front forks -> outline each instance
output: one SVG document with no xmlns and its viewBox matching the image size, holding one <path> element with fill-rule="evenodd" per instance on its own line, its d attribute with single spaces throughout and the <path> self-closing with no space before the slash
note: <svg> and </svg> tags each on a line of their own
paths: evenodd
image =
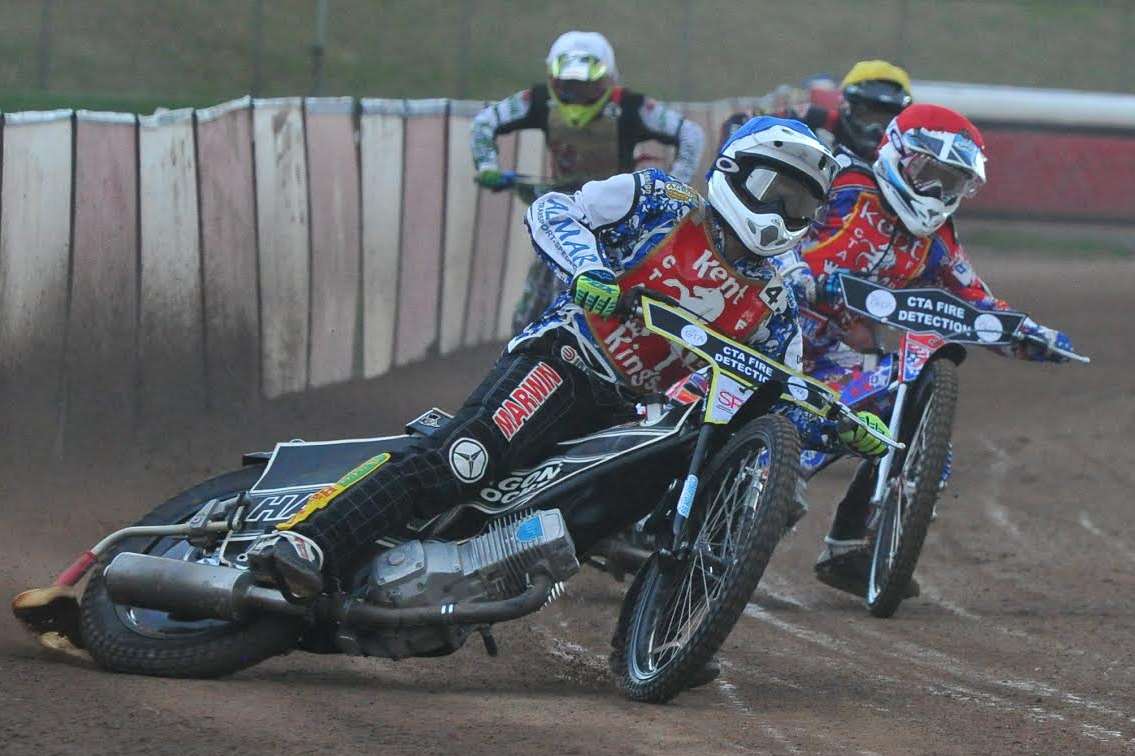
<svg viewBox="0 0 1135 756">
<path fill-rule="evenodd" d="M 871 498 L 871 503 L 874 508 L 880 506 L 885 495 L 888 477 L 898 450 L 891 448 L 880 461 L 874 491 Z M 908 383 L 900 383 L 896 392 L 889 428 L 890 433 L 892 438 L 897 440 L 909 385 Z"/>
<path fill-rule="evenodd" d="M 707 451 L 717 426 L 707 422 L 701 426 L 690 463 L 689 469 L 677 504 L 673 525 L 673 541 L 671 550 L 672 554 L 681 554 L 686 546 L 688 534 L 688 520 L 699 485 L 699 478 Z"/>
</svg>

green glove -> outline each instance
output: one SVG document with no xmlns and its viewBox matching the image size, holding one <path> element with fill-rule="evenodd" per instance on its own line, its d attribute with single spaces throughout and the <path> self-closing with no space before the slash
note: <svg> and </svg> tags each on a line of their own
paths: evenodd
<svg viewBox="0 0 1135 756">
<path fill-rule="evenodd" d="M 495 191 L 499 191 L 510 187 L 515 183 L 516 177 L 516 173 L 511 171 L 502 171 L 495 169 L 483 169 L 478 172 L 475 177 L 475 182 L 481 186 Z"/>
<path fill-rule="evenodd" d="M 574 302 L 586 310 L 604 317 L 610 317 L 614 312 L 621 293 L 619 287 L 615 284 L 613 275 L 606 271 L 595 271 L 584 272 L 574 279 L 572 287 L 572 297 Z"/>
<path fill-rule="evenodd" d="M 887 445 L 870 434 L 860 426 L 848 423 L 847 427 L 840 430 L 839 435 L 841 441 L 854 452 L 869 457 L 876 457 L 883 456 L 888 450 Z M 890 439 L 890 433 L 885 423 L 876 414 L 866 411 L 860 411 L 856 414 L 860 420 L 877 432 Z"/>
</svg>

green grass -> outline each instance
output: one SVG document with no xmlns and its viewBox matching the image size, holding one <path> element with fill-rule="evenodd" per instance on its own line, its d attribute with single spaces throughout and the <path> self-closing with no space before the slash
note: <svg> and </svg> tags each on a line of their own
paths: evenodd
<svg viewBox="0 0 1135 756">
<path fill-rule="evenodd" d="M 324 93 L 395 97 L 460 96 L 496 99 L 541 77 L 547 46 L 560 31 L 579 26 L 604 31 L 614 42 L 625 82 L 664 99 L 701 99 L 764 93 L 776 85 L 818 71 L 841 73 L 857 58 L 881 56 L 899 60 L 919 78 L 1133 91 L 1135 60 L 1135 4 L 1118 0 L 820 0 L 798 3 L 767 0 L 692 0 L 693 22 L 685 29 L 687 0 L 572 0 L 560 3 L 502 0 L 330 0 Z M 74 106 L 147 111 L 157 105 L 208 104 L 243 95 L 254 87 L 255 0 L 53 0 L 46 88 L 41 87 L 40 39 L 43 0 L 0 0 L 0 109 Z M 308 94 L 312 90 L 311 48 L 315 0 L 263 0 L 261 74 L 257 91 L 261 95 Z M 681 43 L 690 39 L 688 58 Z"/>
</svg>

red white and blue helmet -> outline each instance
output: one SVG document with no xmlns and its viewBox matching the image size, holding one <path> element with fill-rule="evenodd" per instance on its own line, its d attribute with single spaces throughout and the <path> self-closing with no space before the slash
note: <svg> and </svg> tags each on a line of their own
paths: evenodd
<svg viewBox="0 0 1135 756">
<path fill-rule="evenodd" d="M 928 236 L 940 228 L 957 209 L 964 197 L 973 196 L 985 182 L 985 146 L 981 133 L 967 118 L 949 108 L 928 104 L 916 104 L 907 108 L 888 124 L 873 170 L 885 199 L 908 230 L 916 236 Z"/>
<path fill-rule="evenodd" d="M 807 232 L 811 223 L 822 219 L 828 191 L 838 167 L 832 154 L 807 126 L 796 120 L 762 116 L 750 119 L 724 143 L 708 175 L 708 198 L 711 205 L 747 249 L 761 257 L 775 256 L 793 247 Z"/>
</svg>

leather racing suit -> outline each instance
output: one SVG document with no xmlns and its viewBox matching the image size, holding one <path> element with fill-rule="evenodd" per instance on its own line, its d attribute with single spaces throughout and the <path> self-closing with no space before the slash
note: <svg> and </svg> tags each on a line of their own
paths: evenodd
<svg viewBox="0 0 1135 756">
<path fill-rule="evenodd" d="M 365 478 L 334 497 L 308 504 L 282 526 L 316 541 L 326 556 L 325 575 L 332 579 L 352 573 L 384 533 L 415 518 L 430 519 L 515 469 L 547 455 L 557 442 L 634 417 L 628 399 L 663 388 L 690 374 L 698 365 L 695 356 L 671 348 L 664 339 L 644 332 L 640 321 L 623 322 L 586 313 L 564 293 L 539 320 L 518 333 L 487 377 L 445 426 L 408 453 L 393 457 Z M 801 339 L 794 296 L 766 261 L 750 256 L 737 266 L 728 266 L 720 255 L 725 235 L 706 203 L 693 189 L 654 169 L 589 183 L 573 196 L 547 193 L 529 209 L 526 221 L 538 253 L 565 279 L 592 269 L 615 273 L 621 287 L 642 283 L 675 297 L 726 333 L 795 368 L 800 362 Z M 816 419 L 792 405 L 781 409 L 801 429 L 805 445 L 825 449 L 839 444 L 836 424 Z"/>
<path fill-rule="evenodd" d="M 472 151 L 476 170 L 499 169 L 499 156 L 495 140 L 498 135 L 524 129 L 539 129 L 545 133 L 552 160 L 553 179 L 565 189 L 576 189 L 587 181 L 631 170 L 635 167 L 634 149 L 640 142 L 654 140 L 676 147 L 677 153 L 669 172 L 680 181 L 689 182 L 695 173 L 704 144 L 704 133 L 700 126 L 654 100 L 620 86 L 615 86 L 605 107 L 595 119 L 582 128 L 570 128 L 560 116 L 546 84 L 537 84 L 485 108 L 474 118 L 472 126 Z"/>
</svg>

